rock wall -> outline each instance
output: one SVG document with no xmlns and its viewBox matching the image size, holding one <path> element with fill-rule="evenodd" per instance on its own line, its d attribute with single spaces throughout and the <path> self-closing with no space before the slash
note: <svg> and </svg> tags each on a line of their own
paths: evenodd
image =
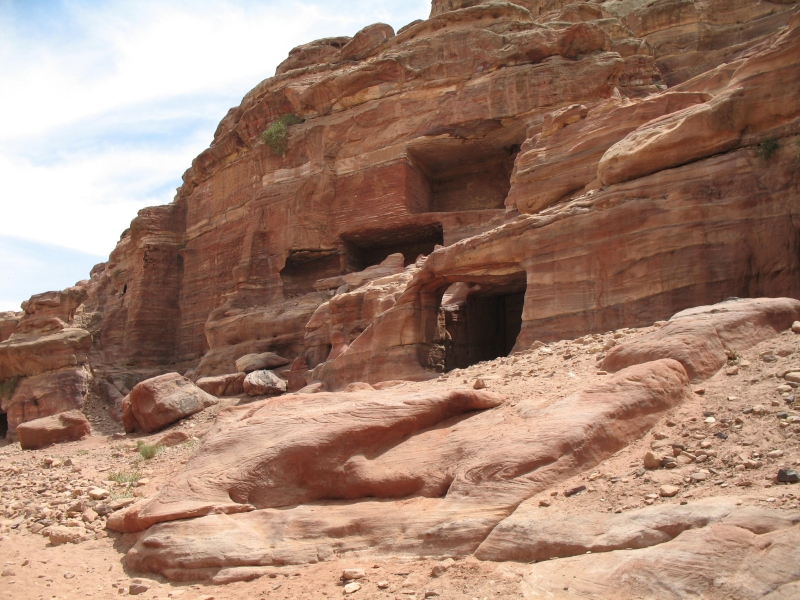
<svg viewBox="0 0 800 600">
<path fill-rule="evenodd" d="M 531 343 L 650 323 L 683 309 L 736 296 L 800 296 L 798 216 L 798 10 L 795 1 L 646 0 L 489 2 L 434 0 L 430 18 L 393 31 L 387 24 L 374 24 L 349 37 L 322 39 L 293 49 L 273 77 L 261 82 L 221 120 L 210 146 L 193 161 L 172 204 L 141 210 L 108 258 L 76 289 L 33 297 L 22 312 L 0 315 L 0 381 L 91 365 L 91 390 L 115 405 L 145 376 L 176 370 L 195 378 L 233 374 L 237 357 L 271 350 L 293 362 L 283 373 L 293 390 L 315 380 L 336 389 L 355 381 L 428 378 L 443 370 L 526 347 Z M 261 133 L 279 117 L 291 113 L 303 122 L 289 126 L 285 155 L 265 145 Z"/>
</svg>

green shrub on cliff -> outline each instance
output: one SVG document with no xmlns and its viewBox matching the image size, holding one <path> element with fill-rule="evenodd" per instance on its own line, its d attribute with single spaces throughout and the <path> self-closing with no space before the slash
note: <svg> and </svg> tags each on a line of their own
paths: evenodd
<svg viewBox="0 0 800 600">
<path fill-rule="evenodd" d="M 302 119 L 293 114 L 286 114 L 273 121 L 262 134 L 262 141 L 269 147 L 273 154 L 284 156 L 288 149 L 288 127 L 296 124 L 303 123 Z"/>
<path fill-rule="evenodd" d="M 0 401 L 9 400 L 13 394 L 16 388 L 20 378 L 15 376 L 9 379 L 0 382 Z"/>
<path fill-rule="evenodd" d="M 758 145 L 757 155 L 764 160 L 769 160 L 775 153 L 779 148 L 779 141 L 775 138 L 767 138 Z"/>
</svg>

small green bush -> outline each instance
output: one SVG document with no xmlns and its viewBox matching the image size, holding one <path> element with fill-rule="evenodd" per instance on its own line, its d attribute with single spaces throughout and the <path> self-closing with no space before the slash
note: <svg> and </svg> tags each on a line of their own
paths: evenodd
<svg viewBox="0 0 800 600">
<path fill-rule="evenodd" d="M 262 134 L 262 140 L 270 149 L 274 155 L 285 156 L 288 149 L 288 127 L 296 124 L 303 123 L 302 119 L 293 114 L 286 114 L 273 121 Z"/>
<path fill-rule="evenodd" d="M 0 401 L 5 400 L 9 400 L 13 394 L 16 388 L 20 378 L 16 376 L 0 382 Z"/>
<path fill-rule="evenodd" d="M 775 138 L 767 138 L 758 145 L 757 155 L 764 160 L 769 160 L 773 156 L 780 146 L 778 140 Z"/>
<path fill-rule="evenodd" d="M 109 475 L 108 479 L 117 483 L 124 484 L 130 484 L 138 482 L 143 476 L 141 472 L 135 471 L 120 471 L 118 472 L 113 472 Z"/>
<path fill-rule="evenodd" d="M 149 460 L 153 458 L 157 455 L 163 450 L 163 446 L 151 444 L 142 443 L 138 445 L 138 451 L 142 458 L 146 460 Z"/>
</svg>

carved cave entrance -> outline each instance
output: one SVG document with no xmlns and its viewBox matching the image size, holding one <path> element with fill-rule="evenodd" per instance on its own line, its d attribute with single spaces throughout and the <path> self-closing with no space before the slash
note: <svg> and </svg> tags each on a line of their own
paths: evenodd
<svg viewBox="0 0 800 600">
<path fill-rule="evenodd" d="M 313 285 L 317 280 L 337 276 L 342 273 L 342 261 L 338 250 L 303 250 L 293 252 L 287 257 L 285 265 L 280 274 L 283 284 L 285 296 L 294 296 L 315 291 Z"/>
<path fill-rule="evenodd" d="M 392 228 L 367 230 L 347 233 L 342 235 L 346 256 L 346 268 L 348 272 L 362 271 L 368 267 L 379 264 L 391 254 L 402 253 L 404 257 L 404 262 L 406 266 L 415 262 L 419 255 L 429 255 L 434 249 L 436 245 L 443 245 L 443 229 L 440 223 L 402 225 Z"/>
<path fill-rule="evenodd" d="M 502 209 L 511 186 L 511 177 L 516 157 L 520 150 L 520 144 L 525 138 L 525 131 L 518 127 L 493 130 L 483 137 L 466 139 L 458 136 L 477 135 L 484 133 L 481 128 L 501 127 L 493 121 L 475 125 L 476 131 L 467 127 L 465 131 L 445 132 L 458 137 L 432 137 L 416 140 L 407 149 L 410 167 L 417 176 L 413 178 L 413 192 L 421 212 L 455 212 L 469 210 L 479 210 Z"/>
<path fill-rule="evenodd" d="M 526 282 L 524 271 L 501 282 L 492 284 L 483 283 L 479 284 L 461 283 L 451 286 L 444 295 L 439 313 L 440 342 L 444 347 L 444 371 L 450 371 L 457 368 L 465 368 L 480 362 L 492 360 L 510 354 L 521 331 Z"/>
</svg>

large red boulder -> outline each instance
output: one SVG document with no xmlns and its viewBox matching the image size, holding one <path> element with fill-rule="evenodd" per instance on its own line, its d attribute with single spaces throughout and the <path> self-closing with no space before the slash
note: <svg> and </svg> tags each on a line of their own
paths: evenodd
<svg viewBox="0 0 800 600">
<path fill-rule="evenodd" d="M 149 433 L 160 430 L 168 425 L 217 403 L 218 399 L 199 388 L 186 378 L 177 373 L 170 373 L 138 383 L 122 401 L 122 412 L 123 422 L 126 432 L 140 432 Z"/>
<path fill-rule="evenodd" d="M 38 419 L 19 425 L 16 430 L 22 449 L 38 449 L 53 444 L 79 440 L 90 433 L 90 426 L 82 412 L 75 410 Z"/>
</svg>

